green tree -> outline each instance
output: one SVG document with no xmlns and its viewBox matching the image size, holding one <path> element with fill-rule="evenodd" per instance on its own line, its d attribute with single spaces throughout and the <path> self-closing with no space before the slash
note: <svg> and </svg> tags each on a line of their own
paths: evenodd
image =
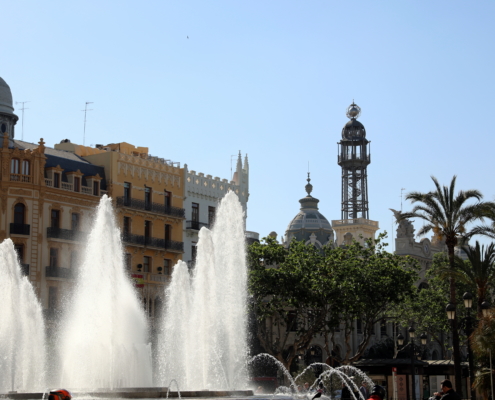
<svg viewBox="0 0 495 400">
<path fill-rule="evenodd" d="M 339 363 L 348 363 L 360 358 L 368 345 L 373 331 L 373 325 L 386 315 L 392 306 L 402 301 L 413 289 L 413 284 L 417 278 L 415 264 L 411 259 L 385 252 L 380 237 L 375 243 L 369 242 L 366 247 L 355 242 L 347 248 L 325 248 L 323 252 L 313 246 L 294 241 L 287 250 L 270 238 L 265 238 L 262 243 L 255 243 L 249 247 L 248 260 L 250 267 L 249 287 L 252 298 L 252 306 L 258 322 L 257 335 L 265 351 L 274 356 L 288 368 L 296 357 L 307 349 L 315 336 L 324 335 L 327 354 L 336 346 L 335 339 L 338 331 L 344 335 L 346 346 L 345 353 L 334 357 Z M 350 338 L 357 318 L 363 320 L 363 339 L 355 353 L 351 354 Z"/>
<path fill-rule="evenodd" d="M 327 250 L 325 260 L 327 269 L 331 271 L 332 281 L 325 283 L 327 290 L 331 289 L 334 298 L 339 300 L 331 306 L 323 331 L 325 342 L 325 349 L 329 354 L 331 349 L 336 347 L 336 340 L 339 334 L 344 336 L 345 348 L 343 354 L 332 354 L 333 359 L 342 364 L 349 364 L 361 358 L 369 344 L 376 324 L 388 316 L 395 306 L 402 303 L 414 290 L 414 283 L 418 278 L 416 261 L 409 257 L 400 256 L 387 252 L 383 240 L 386 234 L 382 234 L 375 241 L 367 240 L 365 247 L 355 241 L 348 247 Z M 356 350 L 352 354 L 351 338 L 356 320 L 360 320 L 362 327 L 362 332 L 361 340 Z"/>
<path fill-rule="evenodd" d="M 467 235 L 467 225 L 480 220 L 495 208 L 493 203 L 480 201 L 484 196 L 477 190 L 460 191 L 455 195 L 456 175 L 451 180 L 450 186 L 441 186 L 436 178 L 432 177 L 436 189 L 427 193 L 411 192 L 405 198 L 416 204 L 410 212 L 403 213 L 401 218 L 421 218 L 425 223 L 418 233 L 419 237 L 431 231 L 440 239 L 445 241 L 447 247 L 450 269 L 454 271 L 455 263 L 454 249 L 459 243 L 459 239 Z M 452 323 L 454 361 L 455 365 L 455 379 L 457 392 L 461 394 L 461 377 L 459 340 L 457 318 L 455 318 Z M 450 294 L 449 298 L 451 303 L 455 304 L 456 296 L 455 278 L 451 274 L 449 285 Z M 470 200 L 476 200 L 475 204 L 469 203 Z"/>
<path fill-rule="evenodd" d="M 255 243 L 248 247 L 248 262 L 250 267 L 249 284 L 253 310 L 257 321 L 257 336 L 264 350 L 279 360 L 289 370 L 293 360 L 301 353 L 307 349 L 312 339 L 322 328 L 329 305 L 328 296 L 321 284 L 324 262 L 324 256 L 312 245 L 307 246 L 303 243 L 294 241 L 288 250 L 271 238 L 264 238 L 261 243 Z"/>
<path fill-rule="evenodd" d="M 491 309 L 487 317 L 483 317 L 470 339 L 472 348 L 479 366 L 474 384 L 474 387 L 482 392 L 485 399 L 487 399 L 491 390 L 490 373 L 495 382 L 495 377 L 494 370 L 490 370 L 489 355 L 491 352 L 492 362 L 495 356 L 495 313 Z"/>
</svg>

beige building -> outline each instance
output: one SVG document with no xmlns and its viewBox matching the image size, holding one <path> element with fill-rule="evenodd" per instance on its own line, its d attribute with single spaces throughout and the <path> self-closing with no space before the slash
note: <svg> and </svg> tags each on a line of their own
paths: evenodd
<svg viewBox="0 0 495 400">
<path fill-rule="evenodd" d="M 126 268 L 134 279 L 142 297 L 143 305 L 152 320 L 159 315 L 163 303 L 164 285 L 169 281 L 173 266 L 182 258 L 184 247 L 182 238 L 185 213 L 183 206 L 184 196 L 184 171 L 178 163 L 156 157 L 150 156 L 146 147 L 136 147 L 127 143 L 120 143 L 105 145 L 98 145 L 94 148 L 74 144 L 66 139 L 54 146 L 58 150 L 74 154 L 91 163 L 103 168 L 108 188 L 108 193 L 113 199 L 121 227 L 125 249 Z"/>
</svg>

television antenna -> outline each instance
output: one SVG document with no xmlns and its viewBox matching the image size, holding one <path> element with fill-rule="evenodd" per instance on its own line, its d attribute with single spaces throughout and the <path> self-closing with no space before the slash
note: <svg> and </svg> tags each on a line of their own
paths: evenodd
<svg viewBox="0 0 495 400">
<path fill-rule="evenodd" d="M 83 145 L 85 145 L 85 139 L 86 121 L 87 113 L 88 111 L 92 111 L 94 109 L 88 109 L 88 104 L 92 104 L 95 102 L 85 102 L 85 109 L 80 111 L 84 111 L 85 112 L 84 117 L 84 122 L 83 139 Z"/>
<path fill-rule="evenodd" d="M 24 122 L 24 111 L 29 108 L 25 108 L 25 104 L 31 101 L 23 101 L 21 102 L 17 102 L 14 104 L 22 104 L 22 106 L 20 109 L 22 112 L 22 117 L 21 115 L 22 120 L 21 127 L 21 140 L 23 140 Z"/>
</svg>

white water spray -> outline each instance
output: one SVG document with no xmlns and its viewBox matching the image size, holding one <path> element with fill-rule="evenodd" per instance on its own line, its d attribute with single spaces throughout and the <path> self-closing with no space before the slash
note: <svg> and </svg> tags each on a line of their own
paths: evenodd
<svg viewBox="0 0 495 400">
<path fill-rule="evenodd" d="M 120 237 L 120 231 L 116 222 L 110 198 L 104 195 L 98 206 L 93 228 L 89 236 L 83 261 L 80 267 L 75 287 L 60 324 L 60 341 L 61 373 L 59 384 L 67 388 L 85 389 L 127 387 L 144 387 L 152 385 L 151 355 L 148 340 L 148 328 L 146 318 L 134 289 L 124 270 L 123 250 Z"/>
<path fill-rule="evenodd" d="M 41 306 L 27 277 L 22 276 L 21 269 L 13 243 L 10 239 L 6 239 L 0 246 L 0 381 L 0 392 L 15 391 L 21 390 L 26 391 L 40 391 L 44 389 L 45 371 L 45 329 Z"/>
<path fill-rule="evenodd" d="M 174 378 L 184 390 L 221 389 L 238 389 L 246 387 L 247 325 L 246 313 L 247 293 L 247 273 L 243 213 L 242 207 L 234 192 L 229 192 L 221 202 L 216 215 L 215 225 L 212 231 L 202 227 L 199 237 L 194 275 L 191 282 L 186 263 L 180 262 L 175 266 L 171 283 L 166 292 L 167 303 L 164 313 L 163 339 L 159 345 L 158 360 L 160 381 L 163 386 Z"/>
</svg>

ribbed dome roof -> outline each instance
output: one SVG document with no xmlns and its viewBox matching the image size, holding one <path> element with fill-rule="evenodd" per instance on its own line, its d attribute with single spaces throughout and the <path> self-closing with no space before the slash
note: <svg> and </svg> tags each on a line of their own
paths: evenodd
<svg viewBox="0 0 495 400">
<path fill-rule="evenodd" d="M 299 200 L 301 207 L 299 212 L 288 225 L 286 233 L 288 234 L 303 230 L 308 231 L 324 230 L 333 235 L 333 231 L 330 223 L 318 210 L 318 206 L 319 200 L 311 196 L 312 186 L 308 176 L 308 183 L 306 186 L 307 196 Z"/>
<path fill-rule="evenodd" d="M 6 82 L 0 77 L 0 112 L 11 114 L 13 114 L 14 109 L 13 107 L 13 103 L 12 94 L 10 88 Z"/>
</svg>

